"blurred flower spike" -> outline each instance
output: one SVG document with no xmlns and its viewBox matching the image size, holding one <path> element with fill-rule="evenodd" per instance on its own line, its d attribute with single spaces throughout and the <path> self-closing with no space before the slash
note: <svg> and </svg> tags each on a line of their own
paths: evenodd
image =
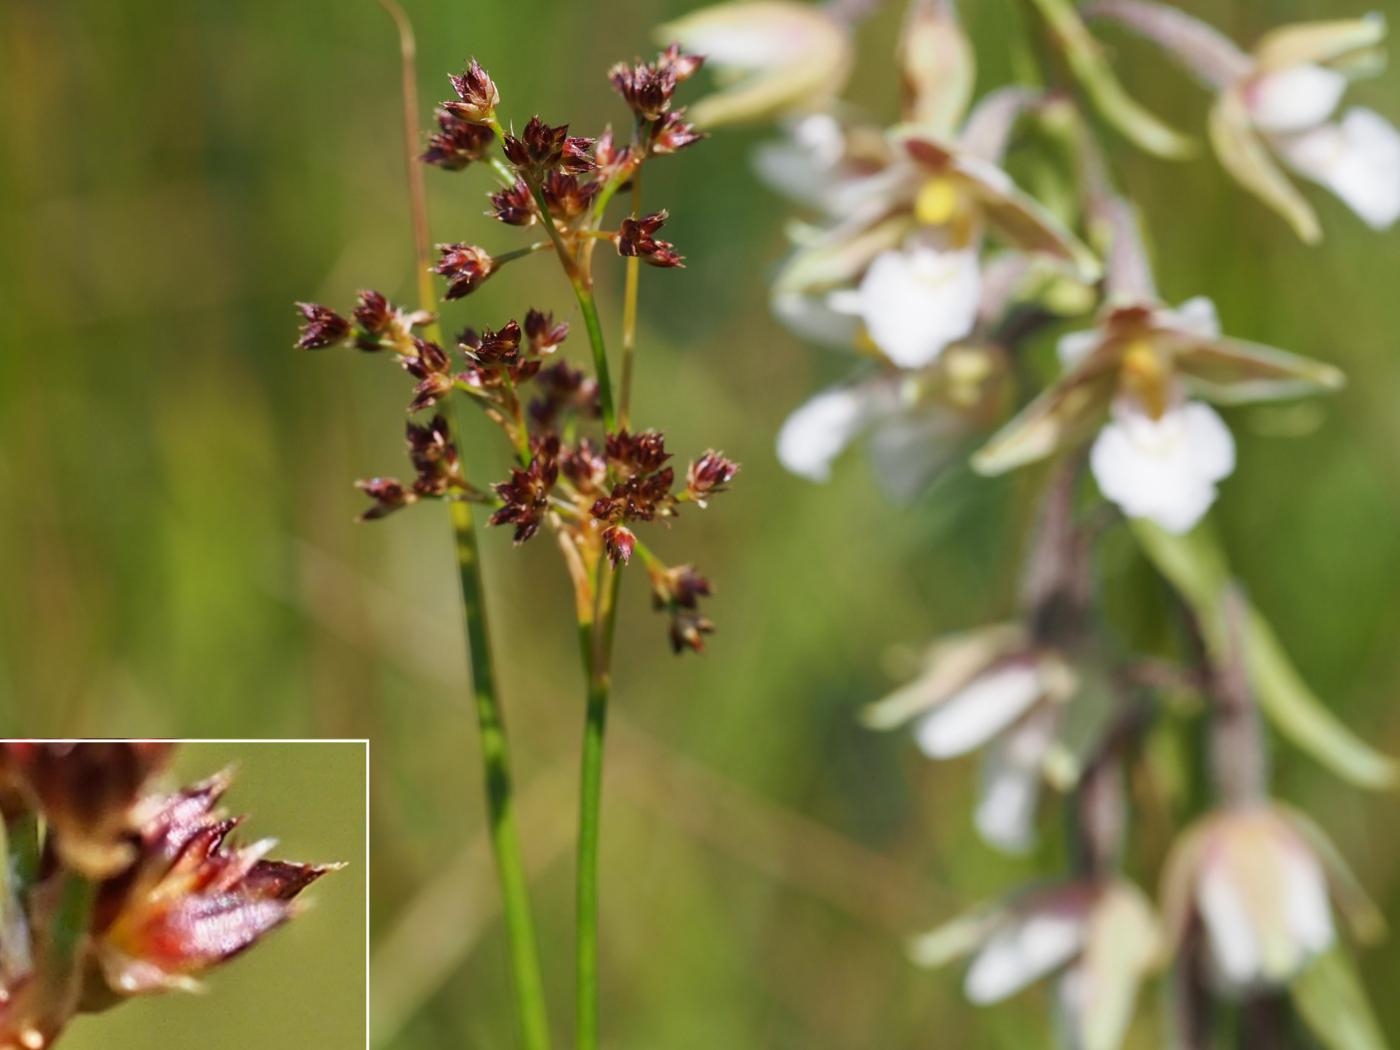
<svg viewBox="0 0 1400 1050">
<path fill-rule="evenodd" d="M 982 1005 L 998 1003 L 1039 980 L 1054 979 L 1057 1001 L 1068 1030 L 1067 1044 L 1085 1050 L 1112 1050 L 1119 1046 L 1130 1022 L 1140 985 L 1157 968 L 1159 929 L 1152 906 L 1140 889 L 1121 877 L 1083 880 L 1029 890 L 1001 904 L 979 910 L 913 940 L 909 951 L 916 964 L 939 967 L 971 954 L 963 989 L 969 1000 Z"/>
<path fill-rule="evenodd" d="M 1336 939 L 1331 897 L 1343 902 L 1354 932 L 1361 941 L 1373 941 L 1384 933 L 1384 922 L 1330 842 L 1310 819 L 1281 806 L 1260 802 L 1222 809 L 1205 817 L 1182 833 L 1166 863 L 1163 879 L 1163 918 L 1172 956 L 1193 948 L 1192 930 L 1204 931 L 1199 948 L 1204 952 L 1207 976 L 1223 994 L 1237 996 L 1283 986 L 1301 974 L 1308 964 L 1334 946 Z"/>
<path fill-rule="evenodd" d="M 1013 128 L 1043 102 L 1020 87 L 994 91 L 969 110 L 974 72 L 971 49 L 950 2 L 921 0 L 910 6 L 899 46 L 904 121 L 884 129 L 838 106 L 787 121 L 787 139 L 762 146 L 756 158 L 760 175 L 781 192 L 822 213 L 822 225 L 793 227 L 795 248 L 774 280 L 773 305 L 779 319 L 805 338 L 854 352 L 880 366 L 885 375 L 849 381 L 823 391 L 789 418 L 778 438 L 778 457 L 794 473 L 824 481 L 834 458 L 859 434 L 872 434 L 871 451 L 891 492 L 909 496 L 948 460 L 961 436 L 986 426 L 1004 387 L 1007 360 L 1000 345 L 1006 315 L 1016 304 L 1045 297 L 1052 287 L 1093 282 L 1101 271 L 1096 257 L 1062 221 L 1020 188 L 999 166 Z M 989 257 L 989 240 L 1008 250 Z M 919 458 L 919 464 L 902 469 L 895 462 Z"/>
<path fill-rule="evenodd" d="M 1246 54 L 1212 27 L 1170 7 L 1145 0 L 1102 0 L 1090 6 L 1090 13 L 1118 21 L 1163 47 L 1218 95 L 1210 115 L 1210 138 L 1223 165 L 1244 187 L 1286 219 L 1304 241 L 1315 244 L 1323 234 L 1314 209 L 1277 166 L 1275 158 L 1301 176 L 1328 188 L 1373 229 L 1389 229 L 1400 217 L 1400 132 L 1380 114 L 1361 106 L 1335 116 L 1351 77 L 1376 71 L 1383 63 L 1381 52 L 1387 25 L 1379 13 L 1357 19 L 1294 24 L 1271 30 Z"/>
<path fill-rule="evenodd" d="M 232 837 L 242 818 L 229 818 L 217 807 L 232 778 L 226 772 L 170 795 L 153 787 L 173 748 L 166 742 L 11 742 L 0 746 L 7 875 L 0 932 L 0 1047 L 39 1050 L 52 1044 L 76 1013 L 106 1009 L 133 995 L 197 987 L 198 977 L 249 948 L 298 913 L 297 897 L 307 886 L 340 865 L 312 865 L 267 859 L 271 839 L 240 847 Z"/>
<path fill-rule="evenodd" d="M 989 843 L 1012 852 L 1025 852 L 1033 843 L 1038 802 L 1067 704 L 1077 692 L 1078 680 L 1063 655 L 1051 648 L 1035 645 L 1019 624 L 1000 624 L 959 634 L 935 643 L 925 655 L 919 676 L 863 712 L 862 721 L 873 729 L 892 729 L 912 722 L 914 739 L 922 752 L 932 759 L 949 759 L 985 748 L 980 796 L 973 816 L 977 829 Z"/>
</svg>

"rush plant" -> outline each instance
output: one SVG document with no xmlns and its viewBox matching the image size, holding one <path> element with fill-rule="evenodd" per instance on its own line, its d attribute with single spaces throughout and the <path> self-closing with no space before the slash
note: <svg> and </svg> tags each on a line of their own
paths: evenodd
<svg viewBox="0 0 1400 1050">
<path fill-rule="evenodd" d="M 672 98 L 703 62 L 671 45 L 651 62 L 619 63 L 607 75 L 630 115 L 624 130 L 585 138 L 535 115 L 518 124 L 505 118 L 497 83 L 475 60 L 449 79 L 453 95 L 435 110 L 436 129 L 417 161 L 484 186 L 490 217 L 521 245 L 492 251 L 465 240 L 431 246 L 419 168 L 409 160 L 419 267 L 419 300 L 414 307 L 397 305 L 376 291 L 363 291 L 348 316 L 320 305 L 303 303 L 300 349 L 351 348 L 398 364 L 410 376 L 406 435 L 413 479 L 373 478 L 357 482 L 371 501 L 361 520 L 375 520 L 420 502 L 444 504 L 453 525 L 475 704 L 480 728 L 489 819 L 508 928 L 523 1045 L 536 1050 L 549 1045 L 549 1023 L 514 810 L 510 755 L 493 664 L 474 515 L 478 507 L 491 527 L 509 528 L 518 546 L 544 533 L 553 537 L 573 586 L 580 660 L 585 680 L 577 864 L 576 1045 L 594 1048 L 598 1038 L 598 852 L 602 775 L 619 591 L 625 568 L 639 562 L 675 652 L 700 651 L 714 626 L 701 607 L 712 586 L 692 565 L 665 563 L 637 533 L 642 527 L 669 523 L 726 490 L 739 468 L 716 450 L 703 451 L 678 472 L 662 431 L 639 426 L 632 397 L 641 266 L 680 270 L 683 257 L 663 236 L 667 210 L 643 210 L 642 179 L 652 163 L 688 149 L 702 138 Z M 538 256 L 552 261 L 563 279 L 541 276 L 536 302 L 568 289 L 587 343 L 583 369 L 571 362 L 573 322 L 534 305 L 509 318 L 478 317 L 446 338 L 429 272 L 442 278 L 445 301 L 463 300 L 505 267 Z M 448 418 L 478 411 L 498 427 L 514 461 L 507 477 L 487 484 Z M 610 357 L 595 291 L 595 261 L 609 257 L 621 260 L 624 280 L 615 363 Z M 406 114 L 411 156 L 419 150 L 412 65 L 406 65 Z M 396 9 L 407 55 L 413 54 L 407 23 Z"/>
</svg>

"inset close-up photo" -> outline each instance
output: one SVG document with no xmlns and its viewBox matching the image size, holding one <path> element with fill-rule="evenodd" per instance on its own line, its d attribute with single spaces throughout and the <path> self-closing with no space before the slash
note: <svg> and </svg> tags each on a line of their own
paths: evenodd
<svg viewBox="0 0 1400 1050">
<path fill-rule="evenodd" d="M 0 741 L 0 806 L 4 819 L 0 940 L 0 1047 L 13 1050 L 179 1047 L 364 1047 L 367 998 L 366 816 L 368 752 L 364 742 L 175 743 L 171 741 Z"/>
</svg>

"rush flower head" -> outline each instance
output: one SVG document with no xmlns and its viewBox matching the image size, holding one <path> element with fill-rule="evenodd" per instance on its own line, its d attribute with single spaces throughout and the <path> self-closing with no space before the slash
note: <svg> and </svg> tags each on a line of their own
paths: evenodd
<svg viewBox="0 0 1400 1050">
<path fill-rule="evenodd" d="M 466 329 L 460 336 L 459 343 L 464 353 L 477 363 L 488 365 L 511 365 L 519 361 L 522 332 L 520 325 L 512 318 L 497 331 L 485 326 L 479 334 L 473 329 Z"/>
<path fill-rule="evenodd" d="M 496 271 L 497 263 L 489 254 L 479 247 L 458 242 L 437 245 L 441 258 L 431 271 L 446 278 L 449 283 L 444 297 L 450 300 L 463 297 L 470 293 Z"/>
<path fill-rule="evenodd" d="M 1262 801 L 1224 809 L 1203 818 L 1181 835 L 1166 863 L 1163 876 L 1163 919 L 1172 952 L 1184 951 L 1187 929 L 1197 920 L 1203 928 L 1208 973 L 1222 993 L 1239 995 L 1284 985 L 1336 941 L 1329 892 L 1348 904 L 1347 913 L 1359 937 L 1371 940 L 1383 930 L 1383 921 L 1319 828 L 1296 811 Z"/>
<path fill-rule="evenodd" d="M 443 103 L 443 107 L 454 116 L 466 121 L 479 124 L 488 124 L 494 120 L 496 108 L 500 101 L 499 92 L 494 82 L 474 57 L 463 74 L 449 74 L 449 79 L 458 100 Z"/>
<path fill-rule="evenodd" d="M 373 505 L 359 515 L 357 520 L 364 522 L 380 519 L 416 501 L 417 497 L 395 478 L 376 477 L 356 481 L 355 486 L 371 498 Z"/>
<path fill-rule="evenodd" d="M 538 530 L 548 509 L 550 493 L 558 479 L 559 471 L 558 457 L 559 447 L 556 438 L 551 447 L 537 450 L 528 467 L 513 467 L 509 480 L 492 486 L 504 504 L 490 517 L 490 525 L 497 526 L 509 524 L 514 526 L 514 541 L 518 544 L 528 541 Z"/>
<path fill-rule="evenodd" d="M 524 325 L 524 329 L 531 353 L 537 356 L 553 354 L 568 336 L 569 326 L 566 322 L 555 322 L 553 314 L 530 308 L 527 312 Z"/>
<path fill-rule="evenodd" d="M 707 500 L 712 496 L 726 491 L 728 484 L 738 473 L 739 466 L 719 453 L 710 449 L 688 467 L 686 494 L 689 499 L 702 507 L 707 506 Z"/>
<path fill-rule="evenodd" d="M 639 257 L 651 265 L 663 268 L 674 268 L 683 266 L 683 258 L 675 252 L 673 243 L 656 239 L 655 235 L 668 219 L 668 212 L 663 210 L 636 218 L 628 217 L 623 219 L 618 233 L 614 238 L 619 254 L 625 257 Z"/>
<path fill-rule="evenodd" d="M 609 72 L 609 81 L 640 120 L 657 121 L 668 111 L 677 86 L 696 72 L 704 61 L 703 57 L 682 54 L 679 44 L 671 44 L 653 63 L 617 63 Z"/>
<path fill-rule="evenodd" d="M 701 598 L 709 598 L 713 593 L 710 581 L 688 565 L 669 567 L 652 560 L 646 565 L 652 588 L 654 605 L 657 610 L 667 612 L 670 617 L 669 636 L 673 651 L 678 654 L 688 650 L 698 652 L 704 649 L 704 636 L 713 632 L 714 624 L 700 612 L 699 603 Z"/>
<path fill-rule="evenodd" d="M 993 1004 L 1008 998 L 1036 981 L 1052 977 L 1071 1045 L 1091 1050 L 1111 1050 L 1119 1046 L 1131 1018 L 1139 987 L 1155 966 L 1159 933 L 1154 911 L 1142 891 L 1123 878 L 1105 878 L 1076 881 L 1026 891 L 1003 903 L 979 909 L 913 941 L 910 955 L 922 966 L 942 966 L 970 953 L 972 957 L 964 982 L 965 995 L 976 1004 Z"/>
<path fill-rule="evenodd" d="M 300 336 L 295 345 L 300 349 L 321 349 L 342 341 L 350 334 L 350 323 L 343 317 L 327 307 L 312 303 L 297 303 L 296 306 L 304 318 Z"/>
<path fill-rule="evenodd" d="M 1222 164 L 1243 186 L 1286 219 L 1302 239 L 1311 243 L 1321 240 L 1321 227 L 1313 208 L 1276 165 L 1275 158 L 1296 173 L 1329 189 L 1373 229 L 1387 229 L 1400 219 L 1400 134 L 1390 122 L 1370 109 L 1355 107 L 1336 117 L 1350 76 L 1368 64 L 1376 67 L 1387 26 L 1378 13 L 1357 19 L 1294 24 L 1273 29 L 1247 54 L 1212 27 L 1173 8 L 1144 0 L 1101 0 L 1089 7 L 1093 13 L 1122 23 L 1162 46 L 1217 95 L 1210 116 L 1210 137 Z"/>
<path fill-rule="evenodd" d="M 420 157 L 422 162 L 450 171 L 458 171 L 483 158 L 496 141 L 491 127 L 461 119 L 444 105 L 436 111 L 435 117 L 440 129 L 429 138 L 426 149 Z"/>
<path fill-rule="evenodd" d="M 487 214 L 510 226 L 527 227 L 533 225 L 537 218 L 534 202 L 529 188 L 523 180 L 516 180 L 512 185 L 490 194 L 492 208 Z"/>
<path fill-rule="evenodd" d="M 394 312 L 389 300 L 381 293 L 371 290 L 364 290 L 359 293 L 357 304 L 353 312 L 355 322 L 362 332 L 376 337 L 386 331 L 393 320 Z"/>
<path fill-rule="evenodd" d="M 593 144 L 591 139 L 568 135 L 568 125 L 549 126 L 537 116 L 532 116 L 518 137 L 512 134 L 506 134 L 503 147 L 507 157 L 527 181 L 542 179 L 546 174 L 557 169 L 575 173 L 589 171 L 595 166 L 588 154 Z"/>
</svg>

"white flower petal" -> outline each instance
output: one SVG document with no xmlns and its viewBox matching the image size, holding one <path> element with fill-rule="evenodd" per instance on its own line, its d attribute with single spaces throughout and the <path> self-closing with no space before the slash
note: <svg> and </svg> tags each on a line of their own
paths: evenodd
<svg viewBox="0 0 1400 1050">
<path fill-rule="evenodd" d="M 1380 115 L 1368 109 L 1355 108 L 1348 111 L 1340 122 L 1323 125 L 1301 134 L 1274 140 L 1279 152 L 1294 170 L 1331 190 L 1373 229 L 1387 229 L 1400 219 L 1400 132 Z"/>
<path fill-rule="evenodd" d="M 998 665 L 976 677 L 961 690 L 933 709 L 916 724 L 914 732 L 917 744 L 927 756 L 937 759 L 952 757 L 974 750 L 1013 722 L 1043 695 L 1044 687 L 1036 663 L 1022 660 Z"/>
<path fill-rule="evenodd" d="M 1057 341 L 1056 348 L 1062 371 L 1068 372 L 1077 366 L 1102 344 L 1102 335 L 1098 329 L 1086 329 L 1065 334 Z"/>
<path fill-rule="evenodd" d="M 1167 312 L 1171 323 L 1178 329 L 1205 339 L 1217 339 L 1221 337 L 1222 331 L 1217 310 L 1213 301 L 1204 296 L 1195 296 L 1183 302 L 1174 309 Z"/>
<path fill-rule="evenodd" d="M 820 392 L 792 413 L 781 427 L 776 441 L 777 455 L 784 467 L 793 473 L 811 480 L 823 482 L 829 480 L 832 462 L 850 443 L 869 420 L 874 406 L 867 390 L 861 387 L 841 386 Z"/>
<path fill-rule="evenodd" d="M 1234 468 L 1234 440 L 1214 410 L 1197 401 L 1171 407 L 1158 419 L 1152 419 L 1134 400 L 1121 398 L 1114 403 L 1113 420 L 1102 429 L 1091 450 L 1090 466 L 1102 493 L 1131 517 L 1148 518 L 1174 534 L 1189 531 L 1204 515 L 1216 498 L 1216 483 L 1228 475 Z"/>
<path fill-rule="evenodd" d="M 920 367 L 934 362 L 946 346 L 969 333 L 975 321 L 980 292 L 980 276 L 977 254 L 974 250 L 946 251 L 920 244 L 902 251 L 885 251 L 875 258 L 859 285 L 860 313 L 873 342 L 897 365 L 908 368 Z"/>
<path fill-rule="evenodd" d="M 1260 130 L 1272 133 L 1298 132 L 1321 124 L 1334 112 L 1346 88 L 1347 80 L 1343 74 L 1317 65 L 1301 64 L 1259 76 L 1247 87 L 1245 97 L 1250 119 Z"/>
<path fill-rule="evenodd" d="M 1082 914 L 1060 910 L 1037 910 L 1013 918 L 988 939 L 971 964 L 965 982 L 965 993 L 972 1002 L 980 1004 L 994 1003 L 1011 995 L 1068 962 L 1081 950 L 1085 937 L 1085 925 Z"/>
<path fill-rule="evenodd" d="M 1206 928 L 1208 942 L 1213 962 L 1221 978 L 1234 987 L 1245 987 L 1257 981 L 1264 968 L 1264 953 L 1252 916 L 1238 884 L 1231 876 L 1230 866 L 1218 859 L 1203 866 L 1196 887 L 1197 905 Z"/>
<path fill-rule="evenodd" d="M 1336 938 L 1325 877 L 1317 861 L 1301 842 L 1283 849 L 1280 867 L 1280 876 L 1283 880 L 1284 908 L 1290 935 L 1309 958 L 1328 949 Z"/>
<path fill-rule="evenodd" d="M 1042 767 L 1046 753 L 1053 740 L 1059 714 L 1053 706 L 1047 705 L 1030 715 L 990 747 L 983 762 L 981 791 L 974 815 L 974 822 L 979 832 L 988 843 L 1009 853 L 1022 853 L 1029 849 L 1034 840 L 1035 818 L 1043 776 Z"/>
<path fill-rule="evenodd" d="M 753 165 L 760 179 L 776 190 L 800 202 L 823 208 L 828 206 L 836 169 L 844 154 L 845 137 L 840 123 L 828 113 L 816 113 L 788 121 L 784 129 L 786 134 L 782 139 L 759 144 L 753 155 Z"/>
<path fill-rule="evenodd" d="M 853 349 L 860 334 L 860 323 L 847 312 L 836 308 L 839 299 L 833 295 L 815 295 L 794 291 L 776 291 L 772 297 L 771 304 L 775 316 L 792 332 L 801 338 L 826 346 L 848 349 Z"/>
</svg>

